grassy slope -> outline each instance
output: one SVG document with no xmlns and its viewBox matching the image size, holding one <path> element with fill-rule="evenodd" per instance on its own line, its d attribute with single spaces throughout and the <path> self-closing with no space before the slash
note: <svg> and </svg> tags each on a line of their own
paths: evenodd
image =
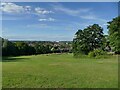
<svg viewBox="0 0 120 90">
<path fill-rule="evenodd" d="M 3 87 L 29 87 L 40 88 L 38 87 L 48 88 L 46 87 L 56 88 L 60 87 L 61 88 L 104 88 L 113 88 L 118 86 L 118 65 L 117 58 L 116 56 L 112 56 L 108 59 L 93 59 L 85 58 L 77 59 L 73 58 L 72 54 L 67 54 L 57 55 L 53 54 L 51 55 L 47 55 L 27 56 L 23 56 L 11 58 L 6 58 L 12 61 L 8 62 L 3 62 Z"/>
</svg>

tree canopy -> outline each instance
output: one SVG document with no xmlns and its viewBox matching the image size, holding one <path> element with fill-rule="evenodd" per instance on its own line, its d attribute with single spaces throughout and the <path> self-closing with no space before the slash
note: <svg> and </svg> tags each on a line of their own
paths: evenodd
<svg viewBox="0 0 120 90">
<path fill-rule="evenodd" d="M 115 18 L 111 21 L 107 23 L 110 25 L 108 25 L 109 33 L 108 31 L 109 35 L 109 38 L 111 46 L 114 47 L 114 51 L 117 53 L 120 53 L 120 16 L 119 16 Z"/>
<path fill-rule="evenodd" d="M 65 42 L 55 42 L 39 41 L 10 41 L 6 39 L 0 38 L 2 43 L 2 56 L 13 56 L 26 55 L 30 55 L 43 54 L 54 53 L 69 52 L 69 50 L 66 51 L 66 48 L 71 49 L 70 47 L 70 43 L 69 45 L 64 43 L 67 43 Z M 54 52 L 53 50 L 52 52 L 52 48 L 55 48 Z M 55 47 L 60 47 L 58 48 Z M 64 44 L 64 48 L 63 46 Z M 56 45 L 58 46 L 55 46 Z"/>
<path fill-rule="evenodd" d="M 75 34 L 75 38 L 73 40 L 73 51 L 74 55 L 81 54 L 79 53 L 86 54 L 87 54 L 91 51 L 98 48 L 101 48 L 101 45 L 103 45 L 103 39 L 104 37 L 103 32 L 103 28 L 101 27 L 97 24 L 94 24 L 89 26 L 83 30 L 78 30 Z"/>
</svg>

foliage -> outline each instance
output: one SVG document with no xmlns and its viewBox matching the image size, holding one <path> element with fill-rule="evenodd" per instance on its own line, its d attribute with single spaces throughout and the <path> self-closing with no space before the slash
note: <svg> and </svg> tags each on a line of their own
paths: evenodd
<svg viewBox="0 0 120 90">
<path fill-rule="evenodd" d="M 52 52 L 56 53 L 69 52 L 70 46 L 70 44 L 67 44 L 66 46 L 65 42 L 55 43 L 57 42 L 38 41 L 30 41 L 32 42 L 28 41 L 13 41 L 15 42 L 9 41 L 6 39 L 1 38 L 2 43 L 1 47 L 2 45 L 2 56 L 13 56 L 26 55 L 30 55 L 43 54 L 54 53 Z M 54 44 L 56 45 L 58 46 L 54 46 Z M 53 47 L 53 51 L 52 49 Z"/>
<path fill-rule="evenodd" d="M 35 47 L 34 45 L 36 52 L 36 54 L 41 54 L 50 53 L 51 51 L 50 50 L 50 46 L 48 45 L 44 46 L 43 44 L 35 44 Z"/>
<path fill-rule="evenodd" d="M 11 42 L 6 39 L 4 39 L 2 47 L 2 55 L 5 56 L 13 56 L 11 55 L 15 56 L 19 54 L 15 51 L 18 51 L 18 49 L 15 45 L 15 44 Z"/>
<path fill-rule="evenodd" d="M 119 16 L 115 18 L 111 21 L 107 23 L 109 24 L 108 27 L 109 31 L 109 35 L 110 43 L 112 46 L 112 47 L 116 48 L 114 50 L 115 52 L 120 54 L 120 16 Z"/>
<path fill-rule="evenodd" d="M 73 40 L 73 51 L 74 55 L 76 55 L 80 53 L 84 54 L 88 54 L 89 52 L 95 50 L 93 49 L 101 48 L 101 45 L 103 45 L 103 40 L 104 36 L 103 33 L 103 29 L 97 24 L 93 24 L 95 25 L 89 26 L 83 30 L 78 30 L 75 35 L 76 36 Z"/>
<path fill-rule="evenodd" d="M 98 49 L 94 50 L 90 52 L 89 52 L 88 56 L 91 57 L 96 57 L 102 55 L 106 55 L 107 53 L 105 51 Z"/>
<path fill-rule="evenodd" d="M 101 49 L 104 50 L 106 50 L 106 47 L 109 46 L 109 36 L 108 35 L 104 35 L 103 40 L 103 44 L 101 45 Z"/>
<path fill-rule="evenodd" d="M 35 53 L 35 49 L 31 46 L 30 46 L 26 43 L 22 42 L 18 42 L 14 44 L 17 46 L 17 47 L 19 51 L 18 50 L 19 55 L 31 55 Z"/>
</svg>

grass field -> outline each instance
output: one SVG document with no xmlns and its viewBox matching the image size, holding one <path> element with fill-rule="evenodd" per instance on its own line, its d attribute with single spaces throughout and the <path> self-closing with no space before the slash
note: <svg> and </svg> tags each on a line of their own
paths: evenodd
<svg viewBox="0 0 120 90">
<path fill-rule="evenodd" d="M 109 58 L 103 59 L 91 59 L 86 57 L 77 59 L 75 58 L 73 58 L 72 54 L 52 54 L 50 55 L 44 55 L 22 56 L 16 57 L 2 58 L 4 59 L 2 64 L 3 68 L 3 88 L 47 88 L 117 88 L 118 86 L 118 63 L 117 56 L 110 56 Z"/>
</svg>

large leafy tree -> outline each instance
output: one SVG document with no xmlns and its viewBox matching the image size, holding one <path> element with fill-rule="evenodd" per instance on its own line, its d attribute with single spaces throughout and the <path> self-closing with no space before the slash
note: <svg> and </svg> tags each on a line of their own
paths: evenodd
<svg viewBox="0 0 120 90">
<path fill-rule="evenodd" d="M 109 26 L 108 24 L 109 34 L 110 44 L 114 47 L 114 51 L 117 53 L 120 53 L 120 16 L 117 17 L 112 20 L 113 21 L 108 22 Z"/>
<path fill-rule="evenodd" d="M 90 26 L 89 26 L 83 30 L 78 30 L 75 35 L 75 38 L 73 40 L 73 51 L 74 55 L 77 55 L 81 53 L 83 54 L 87 54 L 91 51 L 97 48 L 98 48 L 102 47 L 100 46 L 103 45 L 103 36 L 104 38 L 103 33 L 103 28 L 101 28 L 98 24 L 94 24 Z"/>
</svg>

